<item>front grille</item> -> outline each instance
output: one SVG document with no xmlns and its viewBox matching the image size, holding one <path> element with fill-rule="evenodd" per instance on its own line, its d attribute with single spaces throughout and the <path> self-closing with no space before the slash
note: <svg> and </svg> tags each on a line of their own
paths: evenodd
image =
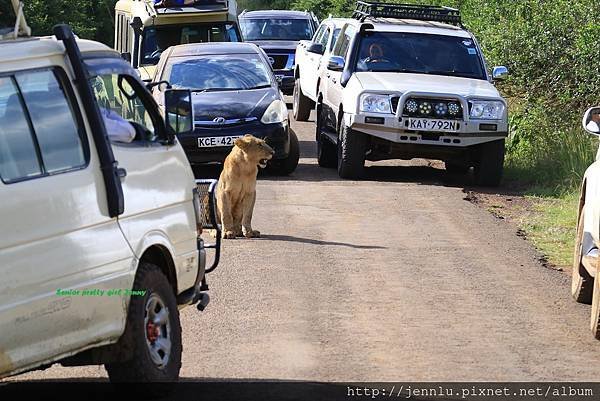
<svg viewBox="0 0 600 401">
<path fill-rule="evenodd" d="M 288 63 L 288 60 L 290 56 L 289 54 L 271 54 L 273 55 L 269 55 L 269 58 L 273 59 L 273 63 L 272 65 L 274 70 L 278 70 L 285 69 Z"/>
<path fill-rule="evenodd" d="M 404 104 L 402 115 L 404 117 L 435 118 L 440 119 L 463 120 L 463 109 L 461 104 L 458 100 L 454 99 L 417 98 L 408 98 Z M 399 97 L 393 97 L 391 100 L 393 113 L 395 113 L 398 107 Z"/>
</svg>

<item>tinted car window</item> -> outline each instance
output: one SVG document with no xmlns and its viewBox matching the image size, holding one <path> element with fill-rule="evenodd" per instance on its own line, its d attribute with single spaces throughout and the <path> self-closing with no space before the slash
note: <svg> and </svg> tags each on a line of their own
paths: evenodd
<svg viewBox="0 0 600 401">
<path fill-rule="evenodd" d="M 9 77 L 0 78 L 0 176 L 5 183 L 80 168 L 87 164 L 87 154 L 84 147 L 82 128 L 55 70 L 45 70 L 21 72 Z"/>
<path fill-rule="evenodd" d="M 406 33 L 396 32 L 376 32 L 362 38 L 356 67 L 356 71 L 385 71 L 415 73 L 443 75 L 485 79 L 483 67 L 476 47 L 472 39 L 450 36 Z"/>
<path fill-rule="evenodd" d="M 37 155 L 34 140 L 28 124 L 20 95 L 13 77 L 0 78 L 0 176 L 5 183 L 42 174 L 42 170 Z"/>
<path fill-rule="evenodd" d="M 243 90 L 271 86 L 272 82 L 270 68 L 258 54 L 230 54 L 228 55 L 212 55 L 188 57 L 174 57 L 168 60 L 163 77 L 170 82 L 173 87 L 182 88 L 188 88 L 199 91 L 206 90 L 216 91 L 221 90 Z"/>
<path fill-rule="evenodd" d="M 86 163 L 79 129 L 72 109 L 53 71 L 43 71 L 20 74 L 16 76 L 17 81 L 28 109 L 40 149 L 45 170 L 49 173 L 80 167 Z"/>
<path fill-rule="evenodd" d="M 289 40 L 293 41 L 304 40 L 308 40 L 312 38 L 314 31 L 310 20 L 304 19 L 268 18 L 270 19 L 246 18 L 240 20 L 240 27 L 245 40 Z"/>
<path fill-rule="evenodd" d="M 212 24 L 169 25 L 146 28 L 143 33 L 142 56 L 142 64 L 148 65 L 158 63 L 160 56 L 164 50 L 171 46 L 190 43 L 225 42 L 238 42 L 241 41 L 233 24 L 216 23 Z"/>
</svg>

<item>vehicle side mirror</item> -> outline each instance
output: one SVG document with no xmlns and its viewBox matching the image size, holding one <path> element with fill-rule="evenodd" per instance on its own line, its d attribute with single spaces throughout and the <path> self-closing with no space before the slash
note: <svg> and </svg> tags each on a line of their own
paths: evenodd
<svg viewBox="0 0 600 401">
<path fill-rule="evenodd" d="M 600 135 L 600 107 L 595 107 L 588 109 L 584 115 L 582 123 L 583 123 L 583 128 L 588 132 L 596 135 Z"/>
<path fill-rule="evenodd" d="M 329 70 L 336 71 L 343 71 L 345 65 L 345 61 L 343 57 L 337 56 L 331 56 L 328 61 L 327 67 Z"/>
<path fill-rule="evenodd" d="M 171 89 L 171 85 L 168 81 L 164 80 L 159 81 L 155 82 L 150 81 L 148 82 L 144 81 L 146 85 L 146 87 L 150 92 L 155 87 L 159 87 L 159 91 L 161 89 L 161 85 L 165 85 L 166 90 L 167 89 Z"/>
<path fill-rule="evenodd" d="M 130 52 L 123 52 L 125 53 L 121 53 L 121 58 L 123 59 L 129 63 L 131 63 L 132 57 Z"/>
<path fill-rule="evenodd" d="M 506 78 L 508 74 L 508 68 L 504 66 L 497 66 L 493 68 L 492 73 L 492 78 L 495 80 L 502 80 Z"/>
<path fill-rule="evenodd" d="M 167 131 L 170 141 L 176 134 L 187 134 L 193 132 L 194 113 L 192 101 L 191 91 L 182 89 L 169 89 L 165 91 L 164 101 L 165 105 L 165 118 Z"/>
<path fill-rule="evenodd" d="M 307 49 L 308 52 L 316 54 L 323 55 L 325 50 L 324 46 L 320 43 L 311 43 Z"/>
</svg>

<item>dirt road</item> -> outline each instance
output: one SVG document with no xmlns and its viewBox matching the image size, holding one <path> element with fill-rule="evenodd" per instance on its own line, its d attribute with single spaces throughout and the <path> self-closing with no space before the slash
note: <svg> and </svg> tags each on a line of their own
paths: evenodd
<svg viewBox="0 0 600 401">
<path fill-rule="evenodd" d="M 427 167 L 427 163 L 385 162 L 369 168 L 367 181 L 340 181 L 335 172 L 316 166 L 313 122 L 293 125 L 301 140 L 300 168 L 289 178 L 260 177 L 254 227 L 263 233 L 263 239 L 226 241 L 220 268 L 210 276 L 212 302 L 203 314 L 191 307 L 183 311 L 184 345 L 182 376 L 189 378 L 236 378 L 335 381 L 355 380 L 468 381 L 593 380 L 600 377 L 600 342 L 594 341 L 588 329 L 589 310 L 570 299 L 568 275 L 542 267 L 530 245 L 515 235 L 514 228 L 467 201 L 459 180 L 448 178 L 443 170 Z M 54 368 L 18 377 L 24 379 L 88 377 L 106 377 L 102 367 Z"/>
</svg>

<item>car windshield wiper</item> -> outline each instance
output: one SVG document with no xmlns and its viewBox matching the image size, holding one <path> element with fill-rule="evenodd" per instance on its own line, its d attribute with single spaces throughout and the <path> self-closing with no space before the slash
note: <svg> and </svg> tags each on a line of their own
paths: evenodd
<svg viewBox="0 0 600 401">
<path fill-rule="evenodd" d="M 243 88 L 206 88 L 204 89 L 192 89 L 191 92 L 198 93 L 210 92 L 225 91 L 232 91 L 243 90 Z"/>
<path fill-rule="evenodd" d="M 477 78 L 471 74 L 463 73 L 457 71 L 437 70 L 431 70 L 426 72 L 427 74 L 438 75 L 454 76 L 458 77 L 473 78 Z"/>
<path fill-rule="evenodd" d="M 270 88 L 271 86 L 271 84 L 263 84 L 265 85 L 260 85 L 253 87 L 247 88 L 248 90 L 261 89 L 266 88 Z"/>
<path fill-rule="evenodd" d="M 423 74 L 427 72 L 416 70 L 392 68 L 394 69 L 370 69 L 367 71 L 372 72 L 387 72 L 406 73 L 412 73 Z"/>
</svg>

